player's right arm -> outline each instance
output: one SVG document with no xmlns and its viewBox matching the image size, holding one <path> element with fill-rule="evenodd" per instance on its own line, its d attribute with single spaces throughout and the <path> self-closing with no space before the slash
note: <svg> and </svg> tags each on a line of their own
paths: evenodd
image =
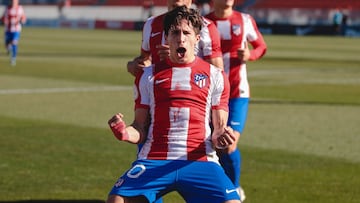
<svg viewBox="0 0 360 203">
<path fill-rule="evenodd" d="M 134 120 L 130 126 L 126 126 L 125 122 L 121 113 L 115 114 L 108 122 L 109 125 L 114 135 L 118 140 L 127 142 L 135 144 L 142 143 L 146 140 L 148 130 L 150 123 L 150 119 L 149 106 L 150 102 L 149 91 L 149 82 L 151 82 L 152 68 L 151 66 L 146 68 L 139 74 L 135 76 L 134 92 L 135 112 Z"/>
<path fill-rule="evenodd" d="M 5 24 L 6 18 L 8 11 L 8 9 L 6 8 L 2 16 L 1 17 L 1 23 L 4 24 Z"/>
<path fill-rule="evenodd" d="M 125 122 L 123 119 L 123 115 L 120 113 L 115 114 L 108 122 L 109 126 L 111 129 L 114 135 L 117 139 L 121 141 L 125 141 L 134 144 L 143 143 L 146 139 L 147 132 L 149 121 L 149 113 L 148 109 L 142 109 L 140 108 L 135 110 L 135 117 L 133 123 L 127 127 Z"/>
</svg>

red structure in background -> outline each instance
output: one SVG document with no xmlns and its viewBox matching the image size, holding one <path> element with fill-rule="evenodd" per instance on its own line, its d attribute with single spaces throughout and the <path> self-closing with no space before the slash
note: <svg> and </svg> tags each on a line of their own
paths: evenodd
<svg viewBox="0 0 360 203">
<path fill-rule="evenodd" d="M 256 8 L 267 9 L 287 9 L 291 8 L 310 9 L 332 9 L 336 8 L 343 9 L 349 9 L 360 10 L 360 0 L 286 0 L 253 0 L 251 8 L 256 9 Z M 142 6 L 146 0 L 44 0 L 40 1 L 36 0 L 27 0 L 21 4 L 28 5 L 48 5 L 57 4 L 64 1 L 69 2 L 73 6 L 92 6 L 96 5 L 103 6 Z M 153 0 L 154 6 L 166 6 L 167 0 Z M 235 0 L 235 5 L 238 6 L 242 5 L 246 0 Z M 192 1 L 196 4 L 196 0 Z"/>
<path fill-rule="evenodd" d="M 335 8 L 346 9 L 350 7 L 353 9 L 360 9 L 360 0 L 329 0 L 323 1 L 325 0 L 290 0 L 286 1 L 282 0 L 256 0 L 256 3 L 251 7 L 256 8 L 309 8 L 307 9 L 316 8 L 331 9 Z M 80 6 L 82 5 L 86 6 L 91 5 L 117 6 L 142 6 L 144 1 L 145 0 L 72 0 L 72 5 L 76 6 Z M 155 6 L 166 6 L 166 0 L 153 0 Z M 245 1 L 241 0 L 235 0 L 235 4 L 238 5 L 242 4 Z"/>
<path fill-rule="evenodd" d="M 144 2 L 144 0 L 72 0 L 72 5 L 77 6 L 85 6 L 94 5 L 113 6 L 143 6 Z M 155 6 L 166 6 L 166 0 L 153 0 Z"/>
<path fill-rule="evenodd" d="M 325 9 L 331 9 L 336 8 L 343 9 L 347 9 L 350 7 L 353 9 L 360 9 L 360 1 L 358 0 L 304 0 L 290 0 L 286 1 L 282 0 L 257 0 L 257 2 L 252 8 L 256 9 L 257 8 L 275 8 L 286 9 L 291 8 L 314 9 L 318 8 Z"/>
</svg>

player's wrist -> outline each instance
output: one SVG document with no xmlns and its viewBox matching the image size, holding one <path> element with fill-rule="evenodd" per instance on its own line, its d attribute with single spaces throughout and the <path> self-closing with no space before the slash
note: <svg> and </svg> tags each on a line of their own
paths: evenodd
<svg viewBox="0 0 360 203">
<path fill-rule="evenodd" d="M 129 134 L 126 129 L 126 125 L 125 122 L 121 121 L 122 122 L 119 122 L 115 125 L 114 126 L 110 126 L 111 129 L 114 135 L 118 140 L 123 141 L 128 141 L 129 139 Z"/>
</svg>

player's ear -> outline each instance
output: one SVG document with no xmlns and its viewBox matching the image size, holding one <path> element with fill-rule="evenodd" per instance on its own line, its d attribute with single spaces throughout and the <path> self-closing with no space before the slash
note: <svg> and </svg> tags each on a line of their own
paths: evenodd
<svg viewBox="0 0 360 203">
<path fill-rule="evenodd" d="M 196 34 L 196 41 L 199 42 L 200 40 L 200 34 Z"/>
</svg>

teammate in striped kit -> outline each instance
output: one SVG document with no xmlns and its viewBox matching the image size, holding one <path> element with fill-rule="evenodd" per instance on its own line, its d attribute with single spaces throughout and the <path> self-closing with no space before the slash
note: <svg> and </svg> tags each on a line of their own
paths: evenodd
<svg viewBox="0 0 360 203">
<path fill-rule="evenodd" d="M 163 27 L 163 21 L 165 14 L 163 14 L 158 16 L 149 18 L 145 23 L 143 29 L 141 52 L 140 56 L 136 57 L 133 61 L 129 61 L 127 67 L 128 71 L 133 75 L 135 75 L 145 67 L 158 62 L 164 58 L 168 57 L 169 53 L 168 45 L 166 45 L 164 36 Z M 204 19 L 204 25 L 200 33 L 201 37 L 199 42 L 196 46 L 195 51 L 196 54 L 210 63 L 218 67 L 223 68 L 223 64 L 220 43 L 220 37 L 215 24 L 207 19 Z M 179 6 L 183 6 L 184 5 L 190 8 L 193 0 L 167 0 L 168 12 Z"/>
<path fill-rule="evenodd" d="M 18 45 L 20 37 L 22 26 L 26 21 L 26 18 L 25 13 L 23 7 L 19 4 L 18 0 L 12 0 L 11 2 L 10 0 L 10 5 L 6 8 L 4 13 L 1 19 L 4 24 L 5 30 L 5 44 L 7 51 L 10 55 L 11 52 L 11 65 L 14 66 L 16 65 L 16 60 L 18 49 Z"/>
<path fill-rule="evenodd" d="M 242 133 L 245 126 L 247 116 L 250 92 L 247 76 L 246 62 L 260 59 L 266 52 L 267 46 L 262 36 L 257 27 L 255 20 L 248 14 L 238 12 L 233 10 L 234 0 L 213 0 L 214 6 L 214 11 L 207 15 L 206 17 L 212 20 L 217 26 L 221 39 L 221 46 L 223 55 L 224 67 L 225 71 L 228 75 L 231 88 L 229 106 L 229 116 L 228 123 L 239 137 Z M 220 153 L 220 161 L 227 174 L 233 182 L 238 187 L 242 202 L 245 198 L 245 194 L 240 186 L 240 178 L 241 156 L 239 149 L 237 148 L 237 144 L 235 144 Z M 252 45 L 252 51 L 248 47 L 248 42 Z"/>
<path fill-rule="evenodd" d="M 198 12 L 183 5 L 166 14 L 164 23 L 165 37 L 170 49 L 170 57 L 145 69 L 136 85 L 135 116 L 133 123 L 128 127 L 122 119 L 123 115 L 117 114 L 109 120 L 109 124 L 115 136 L 120 140 L 136 144 L 144 140 L 144 145 L 138 155 L 138 159 L 133 163 L 133 167 L 118 179 L 110 193 L 107 203 L 134 202 L 152 202 L 170 192 L 177 191 L 189 203 L 209 202 L 216 203 L 224 202 L 229 203 L 240 203 L 236 189 L 219 164 L 214 146 L 220 148 L 225 148 L 232 144 L 235 139 L 232 129 L 226 126 L 228 114 L 229 83 L 223 71 L 216 67 L 195 56 L 195 46 L 200 38 L 199 34 L 202 24 L 202 18 Z M 214 127 L 213 132 L 210 128 L 210 119 Z M 146 121 L 150 121 L 149 126 Z"/>
</svg>

